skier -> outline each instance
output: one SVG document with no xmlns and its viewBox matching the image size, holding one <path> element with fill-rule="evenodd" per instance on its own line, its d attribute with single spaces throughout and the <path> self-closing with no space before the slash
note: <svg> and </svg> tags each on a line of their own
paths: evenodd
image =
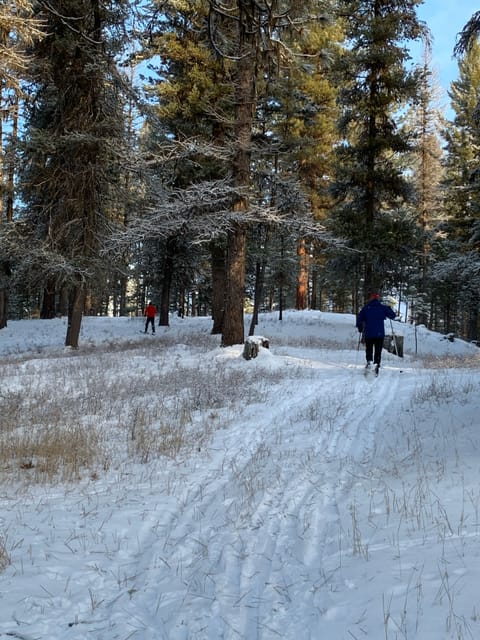
<svg viewBox="0 0 480 640">
<path fill-rule="evenodd" d="M 152 301 L 149 301 L 145 309 L 144 314 L 146 317 L 145 330 L 145 334 L 147 333 L 149 324 L 151 324 L 152 328 L 152 334 L 155 334 L 155 322 L 156 308 Z"/>
<path fill-rule="evenodd" d="M 385 335 L 384 322 L 386 318 L 395 319 L 395 313 L 391 307 L 383 304 L 380 302 L 378 293 L 371 293 L 369 302 L 361 309 L 357 316 L 356 325 L 358 331 L 364 336 L 366 350 L 367 370 L 372 369 L 372 363 L 375 369 L 375 375 L 378 375 L 381 361 L 381 354 Z"/>
</svg>

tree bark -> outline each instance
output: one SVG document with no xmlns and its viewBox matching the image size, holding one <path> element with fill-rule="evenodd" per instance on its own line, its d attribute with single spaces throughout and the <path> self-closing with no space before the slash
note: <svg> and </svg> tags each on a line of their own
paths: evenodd
<svg viewBox="0 0 480 640">
<path fill-rule="evenodd" d="M 68 322 L 65 346 L 70 347 L 74 349 L 78 349 L 79 339 L 84 305 L 85 297 L 85 289 L 83 284 L 79 284 L 72 289 L 69 297 Z"/>
<path fill-rule="evenodd" d="M 228 285 L 226 290 L 224 319 L 222 337 L 222 346 L 231 346 L 235 344 L 243 344 L 244 340 L 244 292 L 245 270 L 246 242 L 246 233 L 244 229 L 241 225 L 237 225 L 234 231 L 229 234 L 227 242 L 227 263 Z"/>
<path fill-rule="evenodd" d="M 233 178 L 235 185 L 241 188 L 250 186 L 250 164 L 252 133 L 256 103 L 256 80 L 257 72 L 256 49 L 259 27 L 255 19 L 255 5 L 248 0 L 238 0 L 239 16 L 238 24 L 239 34 L 239 55 L 236 65 L 235 123 L 236 141 L 236 152 L 233 164 Z M 225 301 L 225 310 L 222 337 L 222 346 L 244 343 L 244 288 L 246 245 L 246 232 L 243 223 L 236 223 L 227 240 L 227 250 L 226 273 L 227 283 Z M 245 197 L 240 197 L 233 208 L 239 212 L 247 210 L 248 202 Z"/>
<path fill-rule="evenodd" d="M 47 283 L 44 289 L 43 294 L 42 305 L 40 313 L 40 319 L 51 319 L 55 317 L 56 313 L 56 307 L 55 303 L 56 297 L 56 289 L 54 283 Z"/>
<path fill-rule="evenodd" d="M 212 313 L 213 325 L 211 333 L 215 335 L 222 333 L 225 303 L 226 281 L 226 260 L 225 249 L 223 243 L 217 242 L 212 242 L 210 247 L 211 255 L 212 298 Z"/>
<path fill-rule="evenodd" d="M 297 255 L 299 259 L 299 270 L 297 278 L 296 299 L 296 310 L 305 310 L 308 306 L 308 293 L 309 271 L 309 258 L 305 239 L 301 239 L 298 243 L 297 248 Z"/>
<path fill-rule="evenodd" d="M 163 265 L 162 282 L 161 297 L 159 313 L 159 326 L 169 326 L 169 322 L 170 300 L 173 276 L 174 272 L 174 255 L 176 243 L 175 238 L 169 238 L 166 243 L 165 256 Z"/>
<path fill-rule="evenodd" d="M 0 291 L 0 329 L 7 328 L 7 321 L 8 299 L 8 293 L 6 288 L 2 288 Z"/>
<path fill-rule="evenodd" d="M 267 262 L 266 257 L 266 250 L 269 236 L 268 228 L 265 233 L 263 251 L 263 255 L 257 261 L 256 266 L 255 283 L 253 312 L 248 335 L 253 337 L 258 321 L 259 308 L 262 301 L 264 288 L 265 274 L 266 266 Z"/>
</svg>

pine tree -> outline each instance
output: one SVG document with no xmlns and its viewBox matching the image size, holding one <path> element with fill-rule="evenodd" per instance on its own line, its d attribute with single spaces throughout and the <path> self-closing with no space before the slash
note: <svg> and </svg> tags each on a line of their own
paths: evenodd
<svg viewBox="0 0 480 640">
<path fill-rule="evenodd" d="M 173 279 L 186 280 L 179 268 L 186 268 L 188 272 L 202 250 L 197 242 L 202 213 L 206 214 L 202 235 L 208 235 L 208 214 L 212 208 L 210 197 L 212 191 L 218 191 L 228 172 L 226 161 L 229 151 L 223 147 L 226 143 L 228 124 L 231 119 L 232 85 L 227 64 L 217 60 L 210 46 L 207 27 L 208 4 L 200 0 L 187 3 L 152 1 L 150 8 L 151 40 L 142 55 L 160 57 L 158 75 L 151 74 L 147 92 L 155 104 L 152 110 L 154 118 L 147 116 L 148 126 L 141 142 L 151 155 L 148 188 L 155 201 L 155 191 L 161 195 L 156 204 L 158 225 L 152 227 L 149 245 L 157 255 L 149 262 L 156 265 L 158 271 L 152 276 L 161 292 L 160 313 L 160 324 L 168 324 L 168 310 L 171 301 L 162 299 L 173 290 Z M 220 222 L 210 232 L 211 239 L 209 243 L 212 263 L 212 314 L 214 322 L 213 332 L 220 333 L 222 328 L 225 266 L 225 243 L 221 236 Z M 194 205 L 196 212 L 181 206 L 182 190 L 189 191 L 193 185 L 200 183 Z M 176 214 L 169 210 L 168 217 L 164 206 L 165 198 L 180 205 Z M 188 266 L 182 247 L 189 243 L 192 262 Z M 163 184 L 163 195 L 157 186 L 160 180 Z M 201 194 L 205 194 L 207 202 L 202 202 Z M 219 198 L 219 217 L 222 202 Z M 186 194 L 184 200 L 190 200 L 190 196 Z M 211 191 L 206 187 L 210 183 Z"/>
<path fill-rule="evenodd" d="M 480 128 L 478 120 L 478 97 L 480 89 L 480 44 L 476 40 L 459 63 L 459 78 L 452 83 L 449 93 L 454 119 L 446 128 L 447 151 L 446 168 L 447 206 L 451 225 L 450 236 L 456 238 L 463 243 L 471 242 L 476 222 L 480 216 L 480 179 L 478 150 L 480 142 Z"/>
<path fill-rule="evenodd" d="M 123 41 L 115 29 L 125 17 L 122 13 L 127 3 L 117 2 L 111 11 L 98 0 L 62 0 L 53 5 L 42 3 L 39 16 L 45 23 L 46 36 L 35 48 L 32 68 L 36 94 L 28 114 L 24 153 L 26 170 L 22 177 L 22 196 L 27 206 L 24 217 L 26 228 L 31 230 L 32 247 L 28 257 L 30 274 L 35 268 L 43 275 L 45 283 L 50 282 L 67 287 L 69 291 L 68 328 L 65 342 L 67 346 L 77 348 L 86 293 L 90 282 L 101 278 L 104 268 L 99 258 L 100 248 L 108 233 L 108 221 L 115 209 L 115 200 L 120 197 L 119 141 L 123 135 L 122 100 L 114 61 L 115 47 Z"/>
<path fill-rule="evenodd" d="M 409 159 L 416 196 L 412 208 L 418 227 L 421 250 L 419 259 L 418 274 L 415 279 L 417 298 L 414 302 L 418 321 L 423 324 L 428 324 L 429 277 L 432 259 L 432 243 L 439 227 L 443 220 L 443 192 L 441 188 L 443 169 L 442 163 L 443 155 L 441 144 L 441 129 L 444 122 L 439 105 L 440 90 L 432 64 L 430 43 L 426 42 L 424 47 L 423 58 L 419 69 L 421 73 L 419 100 L 407 113 L 406 129 L 414 135 L 414 147 Z"/>
<path fill-rule="evenodd" d="M 335 216 L 336 231 L 348 240 L 351 248 L 360 254 L 350 254 L 350 278 L 358 271 L 361 277 L 365 297 L 368 290 L 381 289 L 385 283 L 388 264 L 402 247 L 396 234 L 405 235 L 405 206 L 413 195 L 399 161 L 411 149 L 409 137 L 400 130 L 396 119 L 400 110 L 418 98 L 419 86 L 418 74 L 405 68 L 409 57 L 407 41 L 421 37 L 422 29 L 415 11 L 421 0 L 340 0 L 338 7 L 346 23 L 347 45 L 339 67 L 342 86 L 341 103 L 343 111 L 339 127 L 345 142 L 339 147 L 339 169 L 334 187 L 334 194 L 339 202 Z"/>
<path fill-rule="evenodd" d="M 28 60 L 26 50 L 37 39 L 42 36 L 41 23 L 33 17 L 33 9 L 31 0 L 5 0 L 0 7 L 0 227 L 5 222 L 11 222 L 13 218 L 15 165 L 13 155 L 13 149 L 18 133 L 19 104 L 23 95 L 22 87 Z M 0 255 L 0 329 L 7 326 L 8 308 L 8 282 L 12 267 L 4 257 Z"/>
<path fill-rule="evenodd" d="M 478 149 L 480 144 L 480 128 L 478 118 L 478 98 L 480 90 L 480 44 L 474 39 L 459 62 L 459 78 L 452 83 L 449 94 L 455 119 L 446 126 L 445 135 L 447 142 L 446 151 L 444 188 L 445 192 L 444 207 L 447 219 L 443 227 L 443 239 L 436 244 L 437 260 L 434 271 L 434 293 L 443 310 L 443 330 L 458 331 L 473 340 L 478 337 L 479 293 L 479 283 L 480 261 L 478 252 L 480 245 L 480 177 Z"/>
<path fill-rule="evenodd" d="M 216 51 L 232 62 L 232 74 L 235 90 L 234 113 L 234 156 L 232 164 L 232 175 L 235 186 L 247 193 L 253 183 L 252 162 L 257 123 L 256 118 L 262 110 L 267 111 L 276 103 L 279 126 L 271 128 L 279 145 L 277 151 L 286 149 L 286 135 L 277 135 L 286 123 L 284 133 L 293 133 L 288 116 L 287 102 L 279 89 L 279 78 L 284 78 L 286 87 L 294 75 L 295 59 L 303 61 L 303 33 L 307 33 L 324 20 L 326 3 L 313 1 L 301 3 L 287 2 L 260 3 L 250 0 L 238 0 L 226 3 L 212 1 L 210 16 L 212 43 Z M 246 245 L 246 225 L 240 221 L 251 205 L 251 199 L 245 195 L 238 198 L 234 206 L 234 214 L 236 221 L 227 237 L 227 291 L 225 305 L 225 318 L 222 341 L 225 346 L 243 341 L 243 312 L 242 303 L 244 292 Z M 303 96 L 305 105 L 312 101 L 305 90 Z M 302 84 L 294 79 L 290 86 L 295 85 L 298 90 Z M 272 153 L 271 175 L 274 173 L 274 157 Z M 297 177 L 301 174 L 298 170 L 290 173 Z"/>
<path fill-rule="evenodd" d="M 333 61 L 340 51 L 340 42 L 343 36 L 341 25 L 333 16 L 333 4 L 325 3 L 324 8 L 331 13 L 319 14 L 317 22 L 309 23 L 300 33 L 285 34 L 285 41 L 296 56 L 281 68 L 275 80 L 275 103 L 277 107 L 269 126 L 274 133 L 282 151 L 275 166 L 277 172 L 288 179 L 295 176 L 308 197 L 313 217 L 320 223 L 325 220 L 332 205 L 329 189 L 334 172 L 333 165 L 335 156 L 334 149 L 339 140 L 336 124 L 340 115 L 337 104 L 338 92 L 332 73 Z M 309 289 L 312 255 L 320 249 L 320 244 L 311 238 L 299 237 L 297 244 L 298 259 L 297 276 L 296 309 L 304 309 L 308 307 L 310 293 Z"/>
<path fill-rule="evenodd" d="M 203 203 L 201 194 L 209 195 L 205 181 L 211 181 L 211 191 L 219 188 L 214 183 L 222 180 L 224 195 L 218 202 L 216 226 L 212 230 L 213 300 L 217 309 L 223 307 L 219 299 L 225 299 L 222 327 L 222 343 L 226 345 L 243 341 L 243 301 L 245 294 L 246 245 L 247 234 L 253 223 L 264 224 L 269 208 L 279 207 L 271 175 L 278 175 L 278 184 L 302 175 L 313 200 L 322 198 L 317 183 L 327 173 L 306 168 L 326 162 L 320 150 L 331 149 L 326 133 L 325 114 L 334 101 L 332 91 L 313 89 L 312 74 L 318 79 L 325 41 L 312 35 L 322 27 L 321 2 L 295 3 L 232 2 L 226 3 L 211 2 L 208 23 L 210 39 L 207 48 L 203 23 L 205 3 L 161 2 L 162 20 L 155 23 L 153 45 L 160 54 L 162 72 L 154 93 L 160 97 L 158 112 L 159 121 L 168 133 L 164 142 L 177 148 L 176 171 L 169 183 L 176 189 L 171 202 L 180 197 L 180 190 L 197 187 L 196 212 L 189 210 L 188 221 L 181 217 L 179 208 L 178 228 L 189 234 L 198 233 L 197 215 L 203 211 L 213 214 L 210 202 Z M 288 107 L 295 92 L 298 96 L 296 112 Z M 311 51 L 304 51 L 308 28 L 312 31 L 309 42 Z M 157 215 L 159 233 L 165 234 L 165 226 Z M 226 252 L 222 258 L 222 233 L 226 238 Z M 225 211 L 227 193 L 231 199 L 230 212 Z M 214 326 L 218 327 L 220 314 L 214 311 Z M 298 187 L 297 204 L 303 198 Z M 165 210 L 165 204 L 159 201 L 159 209 Z M 316 101 L 317 94 L 321 94 L 323 102 Z M 216 282 L 223 288 L 220 296 Z"/>
</svg>

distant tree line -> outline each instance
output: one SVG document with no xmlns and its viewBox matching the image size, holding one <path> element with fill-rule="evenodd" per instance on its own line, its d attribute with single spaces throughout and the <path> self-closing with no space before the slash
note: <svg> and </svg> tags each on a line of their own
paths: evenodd
<svg viewBox="0 0 480 640">
<path fill-rule="evenodd" d="M 311 308 L 355 313 L 372 289 L 397 297 L 405 320 L 478 341 L 480 328 L 480 104 L 479 14 L 475 14 L 458 37 L 456 51 L 460 71 L 449 92 L 453 120 L 443 117 L 431 57 L 428 27 L 417 18 L 418 0 L 196 0 L 188 1 L 6 0 L 0 8 L 0 329 L 12 318 L 68 316 L 66 345 L 77 348 L 83 314 L 138 314 L 151 298 L 160 309 L 159 323 L 167 326 L 170 315 L 212 315 L 212 329 L 226 346 L 243 342 L 246 331 L 253 335 L 260 311 Z M 412 42 L 423 43 L 424 58 L 414 65 L 408 49 Z M 244 327 L 245 309 L 252 313 L 249 327 Z"/>
</svg>

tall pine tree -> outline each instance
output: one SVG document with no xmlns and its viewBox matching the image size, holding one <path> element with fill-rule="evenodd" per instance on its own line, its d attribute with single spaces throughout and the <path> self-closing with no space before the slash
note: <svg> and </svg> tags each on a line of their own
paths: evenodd
<svg viewBox="0 0 480 640">
<path fill-rule="evenodd" d="M 77 348 L 85 299 L 89 284 L 101 278 L 104 270 L 99 257 L 101 245 L 108 233 L 108 221 L 115 209 L 115 200 L 120 197 L 119 164 L 119 142 L 123 135 L 121 107 L 122 103 L 114 57 L 122 40 L 115 28 L 120 27 L 125 16 L 121 11 L 127 8 L 127 2 L 103 3 L 98 0 L 59 0 L 54 6 L 49 3 L 40 3 L 38 17 L 44 21 L 47 35 L 34 49 L 32 70 L 35 92 L 28 115 L 24 155 L 26 169 L 22 176 L 22 197 L 26 204 L 24 220 L 31 233 L 30 272 L 34 269 L 44 277 L 44 284 L 67 287 L 69 295 L 68 326 L 65 344 Z"/>
<path fill-rule="evenodd" d="M 13 151 L 18 132 L 19 106 L 22 95 L 22 82 L 25 78 L 28 57 L 25 49 L 42 36 L 41 23 L 33 17 L 33 8 L 31 0 L 5 0 L 0 7 L 0 226 L 13 220 L 15 165 Z M 5 256 L 0 255 L 0 329 L 6 327 L 8 314 L 8 283 L 11 267 Z"/>
<path fill-rule="evenodd" d="M 410 141 L 405 132 L 400 130 L 396 119 L 401 109 L 418 98 L 419 86 L 418 74 L 406 68 L 409 58 L 408 41 L 420 38 L 423 29 L 416 15 L 416 8 L 422 0 L 339 0 L 338 5 L 346 24 L 347 44 L 340 66 L 342 88 L 341 97 L 342 114 L 340 129 L 344 142 L 339 148 L 338 160 L 339 168 L 333 192 L 339 203 L 335 215 L 335 231 L 347 239 L 353 252 L 348 255 L 349 265 L 347 272 L 352 279 L 359 277 L 366 297 L 368 290 L 381 289 L 386 283 L 388 266 L 405 243 L 408 232 L 405 221 L 405 206 L 412 197 L 410 186 L 398 159 L 410 150 Z"/>
<path fill-rule="evenodd" d="M 419 67 L 421 78 L 419 100 L 409 111 L 407 115 L 406 127 L 414 135 L 414 148 L 409 160 L 411 164 L 412 179 L 416 195 L 411 207 L 419 230 L 419 259 L 418 270 L 413 264 L 410 270 L 410 281 L 405 283 L 415 297 L 410 301 L 414 308 L 414 314 L 421 324 L 429 324 L 429 310 L 430 286 L 429 279 L 432 260 L 432 245 L 443 220 L 443 209 L 442 205 L 443 193 L 441 186 L 443 171 L 442 161 L 441 132 L 444 121 L 439 104 L 441 93 L 435 72 L 432 68 L 431 48 L 429 42 L 425 42 L 422 61 Z"/>
<path fill-rule="evenodd" d="M 480 272 L 479 249 L 480 245 L 480 159 L 478 150 L 480 146 L 480 128 L 478 115 L 480 88 L 480 46 L 477 40 L 473 39 L 459 62 L 459 78 L 452 83 L 449 94 L 454 115 L 453 122 L 447 124 L 445 134 L 447 142 L 446 149 L 444 191 L 445 190 L 444 208 L 447 219 L 443 229 L 443 240 L 436 245 L 438 260 L 434 270 L 434 294 L 442 312 L 441 330 L 460 332 L 470 339 L 478 339 Z"/>
</svg>

